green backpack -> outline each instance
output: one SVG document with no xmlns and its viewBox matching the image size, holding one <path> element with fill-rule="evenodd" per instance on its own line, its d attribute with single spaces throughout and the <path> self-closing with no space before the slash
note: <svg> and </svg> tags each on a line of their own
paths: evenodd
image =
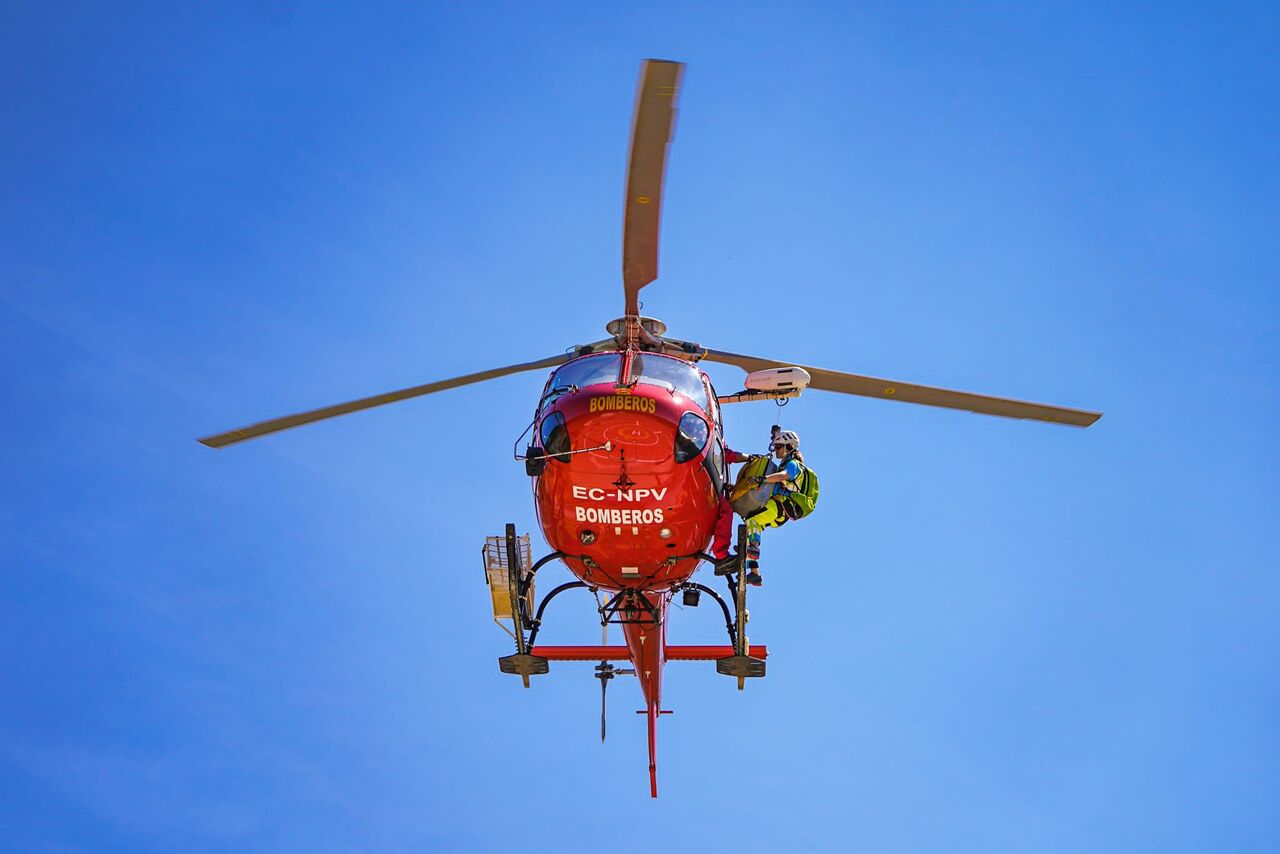
<svg viewBox="0 0 1280 854">
<path fill-rule="evenodd" d="M 816 507 L 819 495 L 819 480 L 816 472 L 801 463 L 803 470 L 797 484 L 797 489 L 787 495 L 784 504 L 787 505 L 788 516 L 793 519 L 799 519 L 811 514 Z"/>
</svg>

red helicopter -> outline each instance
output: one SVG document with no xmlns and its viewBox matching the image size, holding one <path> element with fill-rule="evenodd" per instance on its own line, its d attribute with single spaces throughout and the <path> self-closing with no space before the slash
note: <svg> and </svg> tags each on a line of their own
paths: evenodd
<svg viewBox="0 0 1280 854">
<path fill-rule="evenodd" d="M 599 661 L 595 676 L 601 680 L 603 740 L 605 688 L 611 679 L 624 674 L 638 677 L 646 705 L 651 796 L 657 797 L 656 724 L 660 715 L 663 666 L 670 660 L 715 660 L 717 672 L 736 678 L 740 691 L 748 678 L 764 677 L 767 648 L 749 643 L 744 575 L 745 526 L 738 526 L 738 561 L 727 574 L 728 598 L 693 580 L 711 541 L 728 475 L 724 457 L 722 406 L 734 402 L 793 398 L 808 388 L 1082 427 L 1095 423 L 1099 413 L 862 376 L 717 350 L 666 336 L 665 323 L 640 315 L 639 290 L 657 279 L 659 223 L 665 169 L 683 63 L 648 59 L 642 65 L 634 114 L 624 210 L 623 259 L 624 315 L 605 326 L 610 337 L 545 359 L 488 370 L 278 418 L 199 439 L 215 449 L 309 423 L 520 372 L 554 368 L 538 401 L 532 440 L 522 458 L 531 481 L 540 526 L 552 552 L 533 562 L 528 539 L 508 523 L 504 537 L 490 537 L 483 552 L 497 619 L 510 619 L 516 651 L 498 660 L 502 671 L 520 676 L 528 688 L 531 676 L 548 673 L 550 661 Z M 602 625 L 621 624 L 626 645 L 602 645 L 552 646 L 535 644 L 548 603 L 568 589 L 592 591 Z M 669 646 L 665 639 L 670 603 L 678 593 L 691 606 L 705 593 L 720 605 L 729 645 Z M 719 396 L 698 364 L 703 360 L 737 366 L 748 373 L 741 391 Z M 535 601 L 534 580 L 540 568 L 558 559 L 576 578 Z"/>
</svg>

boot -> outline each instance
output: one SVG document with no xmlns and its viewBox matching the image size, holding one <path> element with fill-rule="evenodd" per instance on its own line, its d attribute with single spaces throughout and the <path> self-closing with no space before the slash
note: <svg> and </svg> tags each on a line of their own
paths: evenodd
<svg viewBox="0 0 1280 854">
<path fill-rule="evenodd" d="M 739 563 L 739 556 L 734 553 L 723 558 L 716 560 L 714 564 L 714 574 L 718 576 L 730 575 L 738 569 Z"/>
</svg>

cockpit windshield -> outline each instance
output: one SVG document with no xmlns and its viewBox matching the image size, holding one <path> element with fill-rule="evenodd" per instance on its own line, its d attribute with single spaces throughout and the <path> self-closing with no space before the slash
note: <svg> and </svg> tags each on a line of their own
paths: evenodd
<svg viewBox="0 0 1280 854">
<path fill-rule="evenodd" d="M 657 385 L 687 397 L 705 412 L 710 412 L 706 389 L 698 369 L 692 365 L 679 359 L 659 355 L 636 352 L 633 357 L 629 380 L 639 383 Z"/>
<path fill-rule="evenodd" d="M 616 383 L 620 369 L 621 357 L 619 353 L 613 352 L 590 356 L 565 364 L 553 374 L 543 401 L 544 405 L 560 395 L 569 391 L 600 383 Z"/>
</svg>

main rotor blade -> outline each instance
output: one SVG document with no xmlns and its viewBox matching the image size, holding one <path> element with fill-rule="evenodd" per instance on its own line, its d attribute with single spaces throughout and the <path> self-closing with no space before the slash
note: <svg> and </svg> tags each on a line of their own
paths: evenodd
<svg viewBox="0 0 1280 854">
<path fill-rule="evenodd" d="M 346 414 L 512 374 L 556 366 L 572 358 L 573 354 L 560 354 L 537 361 L 506 366 L 403 389 L 265 421 L 222 433 L 200 438 L 199 442 L 209 447 L 220 448 L 250 439 Z"/>
<path fill-rule="evenodd" d="M 811 375 L 811 388 L 876 398 L 970 411 L 977 413 L 1082 427 L 1088 427 L 1101 417 L 1101 413 L 908 383 L 799 365 Z M 792 363 L 708 349 L 703 356 L 706 360 L 734 365 L 748 372 L 778 367 L 791 367 Z"/>
<path fill-rule="evenodd" d="M 667 150 L 672 134 L 680 79 L 684 68 L 684 63 L 659 60 L 645 60 L 642 66 L 637 93 L 629 158 L 629 167 L 624 208 L 623 272 L 626 315 L 637 315 L 639 311 L 638 291 L 657 278 L 660 217 Z"/>
</svg>

